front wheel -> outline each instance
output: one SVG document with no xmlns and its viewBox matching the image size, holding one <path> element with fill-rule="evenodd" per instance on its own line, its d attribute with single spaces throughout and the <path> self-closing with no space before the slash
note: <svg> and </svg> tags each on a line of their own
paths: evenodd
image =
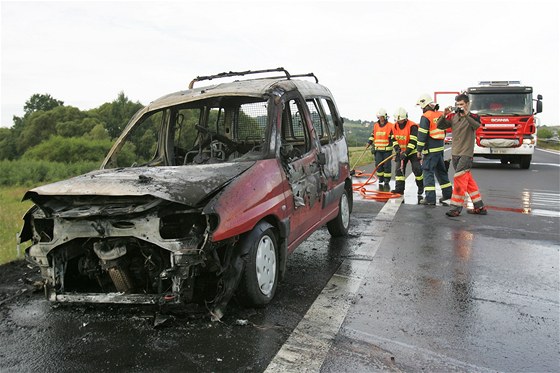
<svg viewBox="0 0 560 373">
<path fill-rule="evenodd" d="M 345 189 L 339 201 L 339 212 L 337 216 L 332 220 L 327 223 L 327 227 L 330 234 L 334 237 L 344 236 L 348 234 L 350 219 L 350 205 L 347 192 Z"/>
<path fill-rule="evenodd" d="M 273 226 L 265 222 L 260 222 L 249 234 L 241 244 L 248 245 L 247 254 L 241 280 L 238 289 L 238 294 L 241 302 L 247 306 L 261 307 L 269 303 L 274 297 L 278 281 L 278 247 L 276 237 Z"/>
<path fill-rule="evenodd" d="M 519 165 L 521 169 L 529 169 L 531 164 L 532 156 L 530 155 L 523 155 L 519 157 Z"/>
</svg>

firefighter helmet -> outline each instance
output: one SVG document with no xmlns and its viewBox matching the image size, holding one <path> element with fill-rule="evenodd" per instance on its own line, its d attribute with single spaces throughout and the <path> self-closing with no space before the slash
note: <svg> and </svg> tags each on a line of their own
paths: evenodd
<svg viewBox="0 0 560 373">
<path fill-rule="evenodd" d="M 423 109 L 428 105 L 434 102 L 430 94 L 424 93 L 426 94 L 422 94 L 418 99 L 416 105 L 418 105 Z"/>
<path fill-rule="evenodd" d="M 386 120 L 388 117 L 386 109 L 382 108 L 380 108 L 377 112 L 376 116 L 379 117 L 384 117 Z"/>
<path fill-rule="evenodd" d="M 396 121 L 405 120 L 408 118 L 408 114 L 405 108 L 401 107 L 399 107 L 396 111 L 394 115 L 394 120 Z"/>
</svg>

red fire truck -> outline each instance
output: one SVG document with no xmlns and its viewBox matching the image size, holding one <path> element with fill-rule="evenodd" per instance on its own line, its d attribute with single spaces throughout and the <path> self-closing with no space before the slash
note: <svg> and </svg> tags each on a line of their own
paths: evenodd
<svg viewBox="0 0 560 373">
<path fill-rule="evenodd" d="M 470 111 L 481 116 L 481 126 L 477 131 L 474 155 L 491 159 L 500 159 L 502 164 L 519 164 L 521 169 L 529 169 L 537 140 L 536 135 L 536 119 L 535 114 L 542 112 L 542 95 L 537 95 L 537 100 L 533 99 L 533 87 L 522 85 L 520 81 L 481 81 L 479 85 L 467 88 L 465 92 L 469 97 L 471 104 Z M 439 94 L 450 94 L 459 92 L 436 92 L 435 97 Z M 533 101 L 537 102 L 534 109 Z"/>
</svg>

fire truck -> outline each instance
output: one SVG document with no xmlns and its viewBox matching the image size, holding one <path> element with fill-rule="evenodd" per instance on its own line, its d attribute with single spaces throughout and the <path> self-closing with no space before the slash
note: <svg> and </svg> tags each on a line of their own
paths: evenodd
<svg viewBox="0 0 560 373">
<path fill-rule="evenodd" d="M 470 97 L 470 112 L 480 115 L 481 125 L 476 133 L 476 140 L 474 152 L 474 156 L 500 160 L 502 164 L 518 164 L 521 169 L 529 169 L 537 141 L 536 132 L 536 114 L 542 112 L 542 95 L 537 95 L 537 100 L 533 99 L 533 87 L 522 85 L 520 81 L 481 81 L 479 85 L 467 88 L 465 92 Z M 437 92 L 448 94 L 452 92 Z M 532 107 L 535 100 L 535 108 Z"/>
</svg>

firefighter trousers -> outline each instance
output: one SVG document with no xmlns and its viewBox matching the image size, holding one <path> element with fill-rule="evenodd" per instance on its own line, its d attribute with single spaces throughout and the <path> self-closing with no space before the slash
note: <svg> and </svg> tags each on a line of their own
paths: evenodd
<svg viewBox="0 0 560 373">
<path fill-rule="evenodd" d="M 386 162 L 377 169 L 377 175 L 379 184 L 384 182 L 389 183 L 391 176 L 391 170 L 392 172 L 391 164 L 391 160 L 389 160 Z M 374 155 L 376 167 L 383 161 L 392 155 L 392 151 L 375 150 Z"/>
<path fill-rule="evenodd" d="M 480 208 L 484 206 L 479 190 L 478 186 L 472 175 L 471 170 L 473 162 L 473 158 L 468 156 L 452 156 L 452 162 L 455 170 L 453 190 L 450 204 L 454 210 L 461 211 L 464 204 L 466 204 L 467 198 L 470 197 L 475 208 Z"/>
<path fill-rule="evenodd" d="M 396 164 L 395 178 L 396 182 L 395 193 L 404 194 L 405 186 L 406 173 L 406 169 L 408 162 L 410 162 L 415 179 L 418 190 L 417 191 L 417 195 L 422 195 L 424 190 L 423 177 L 421 165 L 418 159 L 416 154 L 413 154 L 408 157 L 403 157 L 401 161 Z"/>
<path fill-rule="evenodd" d="M 430 153 L 424 156 L 423 162 L 422 164 L 425 199 L 428 204 L 436 204 L 436 192 L 435 183 L 436 177 L 442 192 L 442 200 L 447 200 L 451 198 L 452 192 L 452 185 L 449 179 L 447 170 L 445 166 L 443 155 L 443 151 Z"/>
</svg>

